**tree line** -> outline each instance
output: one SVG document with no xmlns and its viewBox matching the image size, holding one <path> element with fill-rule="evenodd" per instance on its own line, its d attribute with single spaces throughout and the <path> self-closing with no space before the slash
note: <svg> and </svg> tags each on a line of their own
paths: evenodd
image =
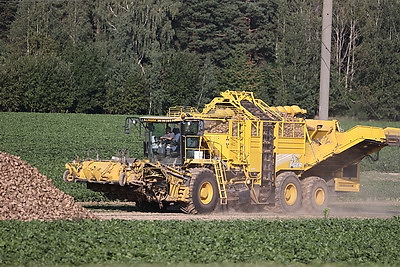
<svg viewBox="0 0 400 267">
<path fill-rule="evenodd" d="M 194 1 L 158 0 L 125 1 L 121 0 L 88 1 L 80 0 L 69 1 L 22 0 L 18 1 L 0 1 L 0 65 L 0 111 L 68 112 L 124 114 L 163 114 L 172 105 L 188 105 L 200 108 L 223 90 L 248 90 L 271 105 L 298 105 L 308 110 L 309 117 L 315 116 L 318 108 L 322 0 L 243 0 L 239 1 L 215 0 Z M 334 1 L 333 19 L 330 116 L 354 116 L 361 119 L 381 119 L 398 120 L 400 116 L 400 1 L 366 0 Z"/>
</svg>

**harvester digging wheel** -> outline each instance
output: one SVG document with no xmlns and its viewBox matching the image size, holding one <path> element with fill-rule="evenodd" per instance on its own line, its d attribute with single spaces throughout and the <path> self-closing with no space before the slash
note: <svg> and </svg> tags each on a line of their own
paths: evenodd
<svg viewBox="0 0 400 267">
<path fill-rule="evenodd" d="M 304 179 L 301 183 L 302 183 L 303 195 L 303 206 L 307 211 L 312 212 L 319 212 L 323 211 L 323 209 L 327 207 L 328 201 L 328 187 L 325 181 L 321 177 L 311 176 L 313 177 L 308 177 Z"/>
<path fill-rule="evenodd" d="M 63 175 L 63 180 L 66 182 L 73 182 L 75 181 L 75 177 L 71 174 L 69 170 L 66 170 Z"/>
<path fill-rule="evenodd" d="M 182 208 L 183 212 L 195 214 L 200 213 L 209 213 L 214 211 L 219 199 L 218 185 L 217 184 L 215 174 L 210 170 L 206 168 L 196 168 L 191 170 L 192 177 L 190 183 L 190 187 L 189 192 L 191 200 L 186 206 Z"/>
<path fill-rule="evenodd" d="M 302 189 L 300 181 L 295 173 L 291 172 L 284 172 L 276 177 L 275 186 L 275 207 L 279 210 L 287 212 L 294 212 L 300 210 L 302 203 Z"/>
</svg>

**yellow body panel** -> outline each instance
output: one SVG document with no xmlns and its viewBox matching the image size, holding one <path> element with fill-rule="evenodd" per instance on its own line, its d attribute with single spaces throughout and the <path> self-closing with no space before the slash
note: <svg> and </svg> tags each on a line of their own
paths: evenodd
<svg viewBox="0 0 400 267">
<path fill-rule="evenodd" d="M 360 188 L 360 179 L 344 178 L 334 178 L 334 182 L 335 188 L 334 186 L 335 191 L 340 191 L 355 192 L 359 192 Z"/>
<path fill-rule="evenodd" d="M 83 180 L 102 182 L 113 182 L 118 183 L 121 174 L 123 170 L 123 167 L 121 163 L 117 161 L 98 161 L 88 160 L 78 164 L 72 163 L 67 163 L 66 168 L 70 170 L 70 173 L 78 179 Z"/>
</svg>

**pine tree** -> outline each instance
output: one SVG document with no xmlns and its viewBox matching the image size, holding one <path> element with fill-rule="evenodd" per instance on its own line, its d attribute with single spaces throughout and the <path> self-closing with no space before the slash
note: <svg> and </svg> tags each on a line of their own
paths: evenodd
<svg viewBox="0 0 400 267">
<path fill-rule="evenodd" d="M 178 44 L 181 49 L 188 49 L 202 55 L 209 55 L 213 63 L 220 67 L 224 67 L 226 63 L 235 54 L 237 50 L 245 51 L 249 58 L 254 62 L 269 60 L 273 60 L 275 32 L 276 26 L 275 21 L 275 17 L 277 6 L 274 1 L 269 1 L 265 0 L 261 1 L 218 1 L 214 0 L 198 1 L 190 0 L 184 2 L 182 10 L 179 14 L 174 22 L 174 27 L 177 33 Z"/>
<path fill-rule="evenodd" d="M 228 61 L 226 68 L 221 70 L 219 77 L 219 90 L 221 91 L 230 90 L 258 92 L 261 87 L 262 81 L 262 76 L 256 64 L 249 60 L 247 55 L 243 51 L 242 53 L 238 53 Z"/>
<path fill-rule="evenodd" d="M 163 84 L 166 96 L 165 110 L 170 106 L 196 106 L 197 102 L 197 95 L 201 77 L 200 72 L 201 64 L 199 58 L 196 54 L 187 52 L 178 52 L 168 58 L 164 65 Z"/>
<path fill-rule="evenodd" d="M 4 42 L 8 39 L 9 32 L 11 24 L 14 21 L 17 10 L 18 5 L 17 2 L 13 2 L 1 1 L 0 4 L 0 40 Z"/>
<path fill-rule="evenodd" d="M 149 94 L 148 85 L 140 68 L 137 64 L 132 64 L 123 62 L 119 64 L 116 64 L 109 68 L 107 75 L 108 79 L 106 85 L 105 109 L 107 113 L 118 114 L 148 114 Z"/>
</svg>

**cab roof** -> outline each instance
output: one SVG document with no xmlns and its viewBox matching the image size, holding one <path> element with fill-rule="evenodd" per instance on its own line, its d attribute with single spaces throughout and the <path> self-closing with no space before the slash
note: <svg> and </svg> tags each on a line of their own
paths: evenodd
<svg viewBox="0 0 400 267">
<path fill-rule="evenodd" d="M 164 116 L 140 116 L 139 119 L 144 122 L 161 122 L 159 123 L 166 122 L 164 123 L 171 122 L 181 122 L 184 120 L 180 117 Z"/>
</svg>

